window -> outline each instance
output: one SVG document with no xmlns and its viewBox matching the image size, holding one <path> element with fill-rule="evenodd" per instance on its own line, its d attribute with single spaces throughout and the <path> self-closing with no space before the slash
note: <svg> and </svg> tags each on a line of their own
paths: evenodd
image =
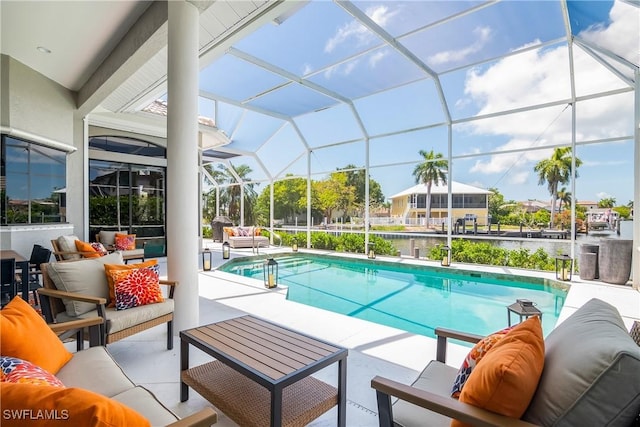
<svg viewBox="0 0 640 427">
<path fill-rule="evenodd" d="M 0 182 L 1 204 L 0 209 L 1 225 L 57 223 L 65 222 L 66 190 L 66 153 L 58 150 L 8 136 L 2 134 L 1 155 L 1 173 Z"/>
<path fill-rule="evenodd" d="M 166 168 L 158 166 L 145 165 L 123 161 L 113 161 L 90 159 L 89 164 L 89 231 L 91 237 L 102 230 L 123 232 L 135 234 L 137 243 L 145 243 L 145 256 L 163 256 L 166 252 L 165 229 L 165 182 Z M 128 154 L 138 154 L 135 160 L 140 161 L 140 156 L 155 157 L 159 153 L 164 156 L 165 149 L 146 142 L 129 138 L 100 136 L 89 139 L 89 146 L 93 149 L 100 146 L 105 151 L 118 153 L 118 159 L 126 159 Z"/>
</svg>

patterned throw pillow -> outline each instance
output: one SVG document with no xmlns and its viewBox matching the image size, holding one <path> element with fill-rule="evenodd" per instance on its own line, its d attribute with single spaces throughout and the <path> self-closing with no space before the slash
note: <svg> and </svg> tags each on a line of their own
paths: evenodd
<svg viewBox="0 0 640 427">
<path fill-rule="evenodd" d="M 128 270 L 117 270 L 109 272 L 114 283 L 116 307 L 116 310 L 122 310 L 135 307 L 165 301 L 159 285 L 159 265 L 146 267 Z"/>
<path fill-rule="evenodd" d="M 136 236 L 135 234 L 126 235 L 128 234 L 116 234 L 115 239 L 115 248 L 118 250 L 136 250 L 135 242 Z"/>
<path fill-rule="evenodd" d="M 64 384 L 56 377 L 52 374 L 32 363 L 18 358 L 6 356 L 0 356 L 0 382 L 25 383 L 40 385 L 47 385 L 64 388 Z"/>
<path fill-rule="evenodd" d="M 506 336 L 507 333 L 513 329 L 513 326 L 496 332 L 485 337 L 476 344 L 467 355 L 460 368 L 455 378 L 451 393 L 452 397 L 457 398 L 459 397 L 465 383 L 476 366 L 493 346 Z"/>
<path fill-rule="evenodd" d="M 105 254 L 107 254 L 107 251 L 103 244 L 99 242 L 92 242 L 91 245 L 93 249 L 97 252 L 99 252 L 104 255 Z"/>
</svg>

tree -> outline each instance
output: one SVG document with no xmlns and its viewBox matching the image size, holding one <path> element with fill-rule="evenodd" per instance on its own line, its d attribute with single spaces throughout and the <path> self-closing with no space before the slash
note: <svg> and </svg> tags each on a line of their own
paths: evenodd
<svg viewBox="0 0 640 427">
<path fill-rule="evenodd" d="M 257 194 L 254 189 L 255 184 L 245 182 L 250 180 L 248 177 L 252 170 L 248 165 L 231 166 L 231 170 L 223 165 L 218 165 L 216 171 L 208 165 L 204 165 L 207 169 L 219 186 L 221 187 L 219 203 L 222 211 L 226 213 L 234 223 L 240 223 L 241 197 L 242 191 L 241 186 L 244 186 L 244 222 L 248 224 L 254 223 L 255 219 L 255 215 L 253 210 L 257 198 Z M 211 190 L 209 197 L 212 197 L 211 193 L 215 194 L 215 190 Z"/>
<path fill-rule="evenodd" d="M 343 172 L 335 172 L 330 175 L 329 179 L 321 181 L 314 182 L 312 187 L 314 204 L 323 212 L 324 217 L 330 222 L 334 210 L 338 209 L 345 210 L 352 205 L 355 198 L 355 189 L 347 184 L 347 175 Z"/>
<path fill-rule="evenodd" d="M 564 184 L 568 183 L 571 177 L 572 167 L 572 152 L 570 147 L 562 147 L 560 148 L 555 148 L 550 158 L 542 160 L 534 166 L 534 171 L 538 173 L 539 185 L 547 184 L 548 189 L 551 195 L 551 223 L 554 224 L 554 216 L 556 209 L 556 202 L 558 198 L 558 188 L 559 184 Z M 582 164 L 582 161 L 576 157 L 575 162 L 576 168 Z M 576 178 L 579 176 L 576 170 Z"/>
<path fill-rule="evenodd" d="M 358 168 L 354 165 L 350 164 L 339 170 L 344 170 L 344 172 L 347 176 L 347 185 L 355 187 L 355 203 L 361 206 L 364 206 L 365 200 L 365 172 L 363 169 L 353 170 Z M 369 198 L 371 206 L 379 206 L 385 202 L 384 194 L 382 192 L 380 184 L 369 176 Z"/>
<path fill-rule="evenodd" d="M 295 217 L 306 209 L 306 179 L 300 178 L 289 178 L 273 183 L 274 191 L 274 218 L 293 222 Z M 270 213 L 270 187 L 266 186 L 258 198 L 256 209 L 260 224 L 264 225 L 269 223 Z"/>
<path fill-rule="evenodd" d="M 426 220 L 428 221 L 431 215 L 431 189 L 433 184 L 446 184 L 447 180 L 446 175 L 446 171 L 448 167 L 447 161 L 443 159 L 443 155 L 440 153 L 435 154 L 433 150 L 427 152 L 421 149 L 419 153 L 423 158 L 424 161 L 416 166 L 413 173 L 417 183 L 421 183 L 427 185 L 426 204 Z"/>
<path fill-rule="evenodd" d="M 505 202 L 504 197 L 497 188 L 492 188 L 488 188 L 491 193 L 488 196 L 488 212 L 493 222 L 500 222 L 504 223 L 504 219 L 508 216 L 511 210 L 513 210 L 512 207 L 516 205 L 515 201 Z"/>
<path fill-rule="evenodd" d="M 612 208 L 614 207 L 616 203 L 616 199 L 612 197 L 606 197 L 598 201 L 598 207 L 601 208 Z"/>
<path fill-rule="evenodd" d="M 567 191 L 566 187 L 562 187 L 558 192 L 558 198 L 560 202 L 559 213 L 562 212 L 562 208 L 563 206 L 568 209 L 570 208 L 572 200 L 571 192 Z"/>
</svg>

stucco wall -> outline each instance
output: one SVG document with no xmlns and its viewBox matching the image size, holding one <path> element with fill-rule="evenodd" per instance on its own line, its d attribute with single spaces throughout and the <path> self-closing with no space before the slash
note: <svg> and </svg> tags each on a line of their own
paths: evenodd
<svg viewBox="0 0 640 427">
<path fill-rule="evenodd" d="M 73 93 L 14 59 L 3 55 L 2 60 L 2 80 L 6 82 L 8 87 L 4 87 L 1 95 L 3 99 L 2 105 L 8 107 L 8 111 L 2 111 L 2 125 L 68 144 L 73 146 L 73 116 L 75 108 L 75 102 Z"/>
</svg>

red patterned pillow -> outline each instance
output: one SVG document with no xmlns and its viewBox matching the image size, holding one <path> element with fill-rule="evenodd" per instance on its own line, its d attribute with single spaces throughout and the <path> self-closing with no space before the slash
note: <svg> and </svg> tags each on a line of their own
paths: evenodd
<svg viewBox="0 0 640 427">
<path fill-rule="evenodd" d="M 453 387 L 450 395 L 455 398 L 459 397 L 465 383 L 476 366 L 493 346 L 506 336 L 507 333 L 513 329 L 513 326 L 496 332 L 487 336 L 475 344 L 475 345 L 467 355 L 455 378 Z"/>
<path fill-rule="evenodd" d="M 64 388 L 64 384 L 56 377 L 47 371 L 30 362 L 18 358 L 6 356 L 0 356 L 0 382 L 25 383 L 39 385 L 47 385 Z"/>
<path fill-rule="evenodd" d="M 136 234 L 115 234 L 115 248 L 118 250 L 135 250 L 136 248 L 135 244 Z"/>
<path fill-rule="evenodd" d="M 165 301 L 159 285 L 159 265 L 148 266 L 148 267 L 125 270 L 115 270 L 109 272 L 114 283 L 115 297 L 115 304 L 116 310 L 122 310 L 135 307 Z"/>
</svg>

